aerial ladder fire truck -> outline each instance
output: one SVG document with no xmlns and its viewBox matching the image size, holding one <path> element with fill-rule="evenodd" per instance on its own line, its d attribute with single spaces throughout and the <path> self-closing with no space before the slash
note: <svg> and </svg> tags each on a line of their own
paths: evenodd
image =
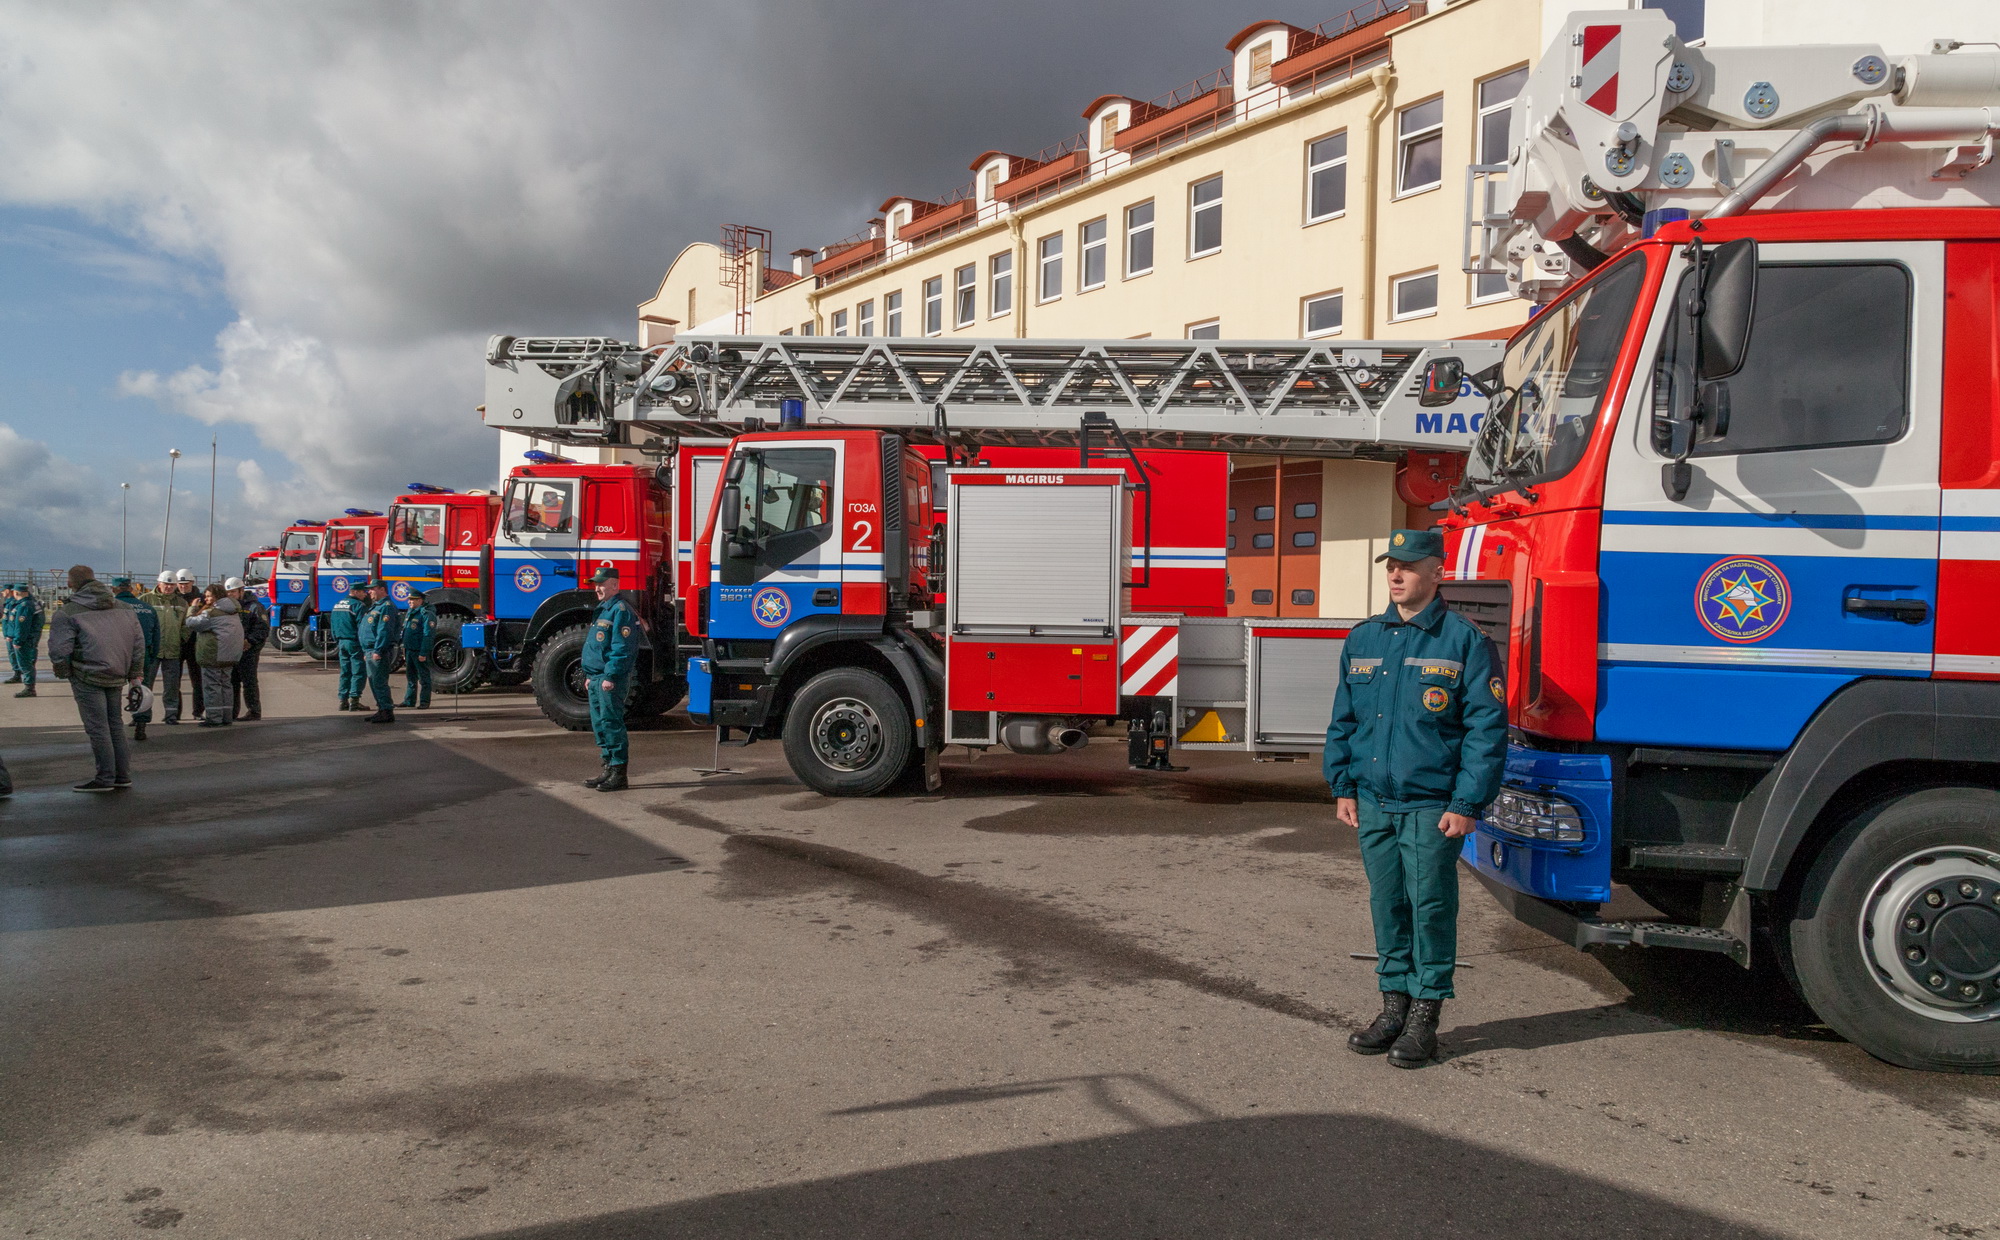
<svg viewBox="0 0 2000 1240">
<path fill-rule="evenodd" d="M 1575 14 L 1515 102 L 1509 163 L 1468 170 L 1468 271 L 1502 272 L 1538 312 L 1509 343 L 1107 342 L 702 338 L 644 351 L 597 338 L 495 338 L 489 346 L 486 423 L 564 442 L 664 447 L 680 436 L 734 436 L 684 607 L 704 647 L 690 665 L 690 712 L 737 739 L 781 738 L 795 773 L 821 791 L 861 795 L 934 770 L 946 742 L 1060 752 L 1094 722 L 1124 721 L 1136 765 L 1163 765 L 1170 748 L 1229 748 L 1287 757 L 1319 744 L 1347 621 L 1248 621 L 1136 614 L 1124 607 L 1137 496 L 1106 458 L 1140 446 L 1385 457 L 1471 447 L 1463 480 L 1447 501 L 1448 601 L 1494 640 L 1513 732 L 1505 789 L 1466 844 L 1466 859 L 1516 916 L 1574 943 L 1714 950 L 1746 966 L 1767 954 L 1828 1024 L 1884 1060 L 1933 1070 L 2000 1071 L 2000 623 L 2000 195 L 2000 58 L 1941 39 L 1929 55 L 1891 57 L 1875 46 L 1692 48 L 1660 13 Z M 1078 452 L 1073 468 L 943 471 L 952 520 L 934 537 L 937 492 L 911 444 L 1058 443 Z M 1615 883 L 1630 883 L 1666 920 L 1605 917 Z"/>
</svg>

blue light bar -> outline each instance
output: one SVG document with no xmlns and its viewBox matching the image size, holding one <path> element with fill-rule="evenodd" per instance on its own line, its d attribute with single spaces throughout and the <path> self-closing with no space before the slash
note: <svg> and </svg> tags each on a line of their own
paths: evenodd
<svg viewBox="0 0 2000 1240">
<path fill-rule="evenodd" d="M 406 486 L 406 493 L 430 495 L 439 494 L 455 494 L 456 492 L 451 489 L 423 483 L 413 483 Z"/>
<path fill-rule="evenodd" d="M 570 464 L 575 463 L 570 459 L 540 450 L 527 450 L 523 455 L 529 461 L 538 464 Z"/>
<path fill-rule="evenodd" d="M 325 521 L 308 519 L 297 519 L 291 524 L 298 527 L 323 527 L 326 523 Z"/>
<path fill-rule="evenodd" d="M 344 510 L 346 515 L 353 517 L 369 517 L 382 515 L 379 511 L 356 508 L 348 508 Z"/>
</svg>

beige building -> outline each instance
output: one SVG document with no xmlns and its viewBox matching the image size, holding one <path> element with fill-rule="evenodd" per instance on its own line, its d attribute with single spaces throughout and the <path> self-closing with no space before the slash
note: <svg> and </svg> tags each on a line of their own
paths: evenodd
<svg viewBox="0 0 2000 1240">
<path fill-rule="evenodd" d="M 1368 9 L 1315 29 L 1262 21 L 1228 39 L 1223 69 L 1155 100 L 1104 94 L 1082 107 L 1083 132 L 1033 156 L 987 150 L 969 163 L 970 183 L 942 200 L 891 195 L 858 235 L 777 261 L 757 245 L 689 245 L 639 312 L 641 343 L 660 343 L 679 331 L 773 335 L 1098 338 L 1447 338 L 1508 332 L 1527 310 L 1500 282 L 1463 274 L 1465 165 L 1504 160 L 1507 109 L 1540 46 L 1543 0 L 1436 0 Z M 1245 614 L 1355 616 L 1382 607 L 1371 556 L 1390 528 L 1431 518 L 1398 495 L 1396 463 L 1236 457 L 1232 488 L 1232 609 Z"/>
</svg>

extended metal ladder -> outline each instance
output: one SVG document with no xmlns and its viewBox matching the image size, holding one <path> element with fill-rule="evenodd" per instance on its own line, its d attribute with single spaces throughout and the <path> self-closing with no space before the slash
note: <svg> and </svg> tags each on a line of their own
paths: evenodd
<svg viewBox="0 0 2000 1240">
<path fill-rule="evenodd" d="M 1486 403 L 1467 388 L 1452 408 L 1420 409 L 1415 398 L 1426 361 L 1456 355 L 1472 373 L 1500 359 L 1500 341 L 1372 341 L 1057 340 L 731 336 L 688 338 L 646 350 L 607 337 L 495 337 L 489 342 L 485 423 L 563 443 L 625 443 L 632 432 L 727 437 L 755 424 L 776 425 L 786 401 L 799 401 L 808 427 L 861 426 L 902 429 L 919 438 L 948 431 L 978 443 L 1075 446 L 1086 413 L 1111 417 L 1135 446 L 1200 448 L 1323 456 L 1388 455 L 1410 448 L 1464 450 L 1478 429 Z"/>
</svg>

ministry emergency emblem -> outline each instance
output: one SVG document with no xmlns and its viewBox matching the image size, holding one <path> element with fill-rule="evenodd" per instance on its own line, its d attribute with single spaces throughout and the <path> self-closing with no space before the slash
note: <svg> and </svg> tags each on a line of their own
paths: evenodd
<svg viewBox="0 0 2000 1240">
<path fill-rule="evenodd" d="M 781 588 L 768 587 L 759 591 L 752 597 L 750 607 L 752 618 L 762 627 L 773 628 L 782 626 L 789 618 L 791 607 L 789 596 Z"/>
<path fill-rule="evenodd" d="M 514 582 L 518 589 L 524 592 L 534 592 L 541 583 L 541 575 L 538 569 L 530 565 L 524 565 L 518 569 L 514 575 Z"/>
<path fill-rule="evenodd" d="M 1698 618 L 1707 632 L 1728 643 L 1748 643 L 1762 640 L 1781 626 L 1789 611 L 1791 596 L 1788 580 L 1774 564 L 1756 557 L 1737 557 L 1718 562 L 1707 570 L 1696 587 L 1695 602 Z"/>
<path fill-rule="evenodd" d="M 351 588 L 350 580 L 343 576 L 337 576 L 332 579 L 331 584 L 333 590 L 336 594 L 344 596 L 350 592 Z"/>
<path fill-rule="evenodd" d="M 1500 677 L 1494 677 L 1489 680 L 1489 688 L 1496 702 L 1505 703 L 1505 687 Z"/>
<path fill-rule="evenodd" d="M 390 593 L 397 601 L 408 603 L 410 590 L 407 582 L 399 580 L 391 586 Z"/>
<path fill-rule="evenodd" d="M 1444 688 L 1437 686 L 1429 686 L 1424 689 L 1421 696 L 1422 705 L 1428 710 L 1434 713 L 1442 712 L 1448 707 L 1450 700 L 1449 692 Z"/>
</svg>

